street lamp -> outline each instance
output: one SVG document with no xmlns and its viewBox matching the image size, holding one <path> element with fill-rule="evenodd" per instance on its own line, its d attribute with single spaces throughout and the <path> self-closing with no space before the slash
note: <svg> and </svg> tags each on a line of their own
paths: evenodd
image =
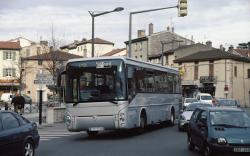
<svg viewBox="0 0 250 156">
<path fill-rule="evenodd" d="M 122 7 L 118 7 L 114 9 L 115 10 L 109 11 L 98 12 L 96 11 L 89 11 L 90 16 L 91 14 L 92 20 L 92 57 L 94 57 L 94 19 L 95 17 L 110 13 L 114 12 L 118 12 L 124 10 L 124 8 Z"/>
<path fill-rule="evenodd" d="M 178 8 L 179 16 L 182 17 L 186 16 L 187 14 L 187 0 L 179 0 L 178 3 L 178 5 L 176 6 L 167 7 L 154 9 L 146 10 L 131 12 L 130 11 L 129 22 L 129 42 L 128 57 L 131 57 L 131 43 L 132 43 L 131 39 L 132 35 L 131 36 L 132 32 L 132 15 L 134 14 L 138 14 L 148 12 L 163 10 L 168 9 L 174 8 Z"/>
</svg>

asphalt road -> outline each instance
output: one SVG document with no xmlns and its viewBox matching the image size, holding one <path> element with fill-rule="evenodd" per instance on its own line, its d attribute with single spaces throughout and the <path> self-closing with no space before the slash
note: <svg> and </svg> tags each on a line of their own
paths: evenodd
<svg viewBox="0 0 250 156">
<path fill-rule="evenodd" d="M 186 143 L 186 133 L 177 131 L 177 127 L 168 127 L 154 126 L 149 129 L 146 133 L 138 135 L 132 132 L 134 131 L 110 132 L 106 132 L 101 134 L 94 138 L 88 138 L 85 132 L 79 133 L 75 133 L 68 135 L 67 131 L 64 132 L 65 127 L 60 125 L 55 127 L 50 127 L 39 130 L 41 135 L 41 141 L 39 147 L 36 151 L 36 156 L 103 156 L 167 156 L 196 156 L 201 154 L 198 152 L 191 152 L 187 150 Z M 54 136 L 60 136 L 59 132 L 66 135 L 58 138 L 52 138 L 52 132 L 56 132 L 58 128 L 58 134 Z M 50 134 L 50 138 L 44 135 Z"/>
</svg>

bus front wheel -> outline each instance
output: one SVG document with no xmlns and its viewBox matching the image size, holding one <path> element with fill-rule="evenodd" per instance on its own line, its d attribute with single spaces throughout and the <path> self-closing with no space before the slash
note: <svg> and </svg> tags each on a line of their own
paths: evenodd
<svg viewBox="0 0 250 156">
<path fill-rule="evenodd" d="M 97 136 L 98 132 L 99 131 L 89 131 L 88 129 L 87 133 L 89 137 L 93 137 Z"/>
</svg>

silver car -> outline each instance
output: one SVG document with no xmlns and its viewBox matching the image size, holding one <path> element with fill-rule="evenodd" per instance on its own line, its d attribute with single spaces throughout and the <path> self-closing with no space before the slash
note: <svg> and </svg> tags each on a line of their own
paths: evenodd
<svg viewBox="0 0 250 156">
<path fill-rule="evenodd" d="M 186 130 L 187 130 L 190 119 L 192 115 L 192 114 L 196 108 L 203 107 L 212 107 L 212 105 L 207 103 L 195 102 L 190 104 L 182 111 L 181 110 L 180 116 L 178 122 L 178 129 L 179 131 Z"/>
</svg>

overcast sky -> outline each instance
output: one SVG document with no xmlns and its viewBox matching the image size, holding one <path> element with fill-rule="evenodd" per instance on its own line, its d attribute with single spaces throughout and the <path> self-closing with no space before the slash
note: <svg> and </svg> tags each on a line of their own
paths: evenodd
<svg viewBox="0 0 250 156">
<path fill-rule="evenodd" d="M 125 7 L 124 11 L 104 15 L 95 18 L 95 37 L 99 37 L 115 43 L 115 47 L 120 48 L 125 47 L 124 43 L 128 38 L 129 12 L 150 9 L 172 6 L 177 5 L 177 0 L 0 0 L 0 40 L 7 40 L 22 36 L 31 40 L 38 41 L 42 38 L 43 40 L 51 38 L 51 27 L 53 23 L 56 39 L 61 41 L 61 43 L 67 43 L 84 38 L 91 39 L 91 18 L 88 11 L 108 11 L 118 7 Z M 232 43 L 235 47 L 238 43 L 250 41 L 250 0 L 188 0 L 188 17 L 177 17 L 177 9 L 173 9 L 134 15 L 133 18 L 133 37 L 136 37 L 137 29 L 145 29 L 148 34 L 148 23 L 154 23 L 154 32 L 165 30 L 167 26 L 175 26 L 175 33 L 191 39 L 192 35 L 195 42 L 204 42 L 208 40 L 212 41 L 215 48 L 221 44 L 227 47 Z"/>
</svg>

